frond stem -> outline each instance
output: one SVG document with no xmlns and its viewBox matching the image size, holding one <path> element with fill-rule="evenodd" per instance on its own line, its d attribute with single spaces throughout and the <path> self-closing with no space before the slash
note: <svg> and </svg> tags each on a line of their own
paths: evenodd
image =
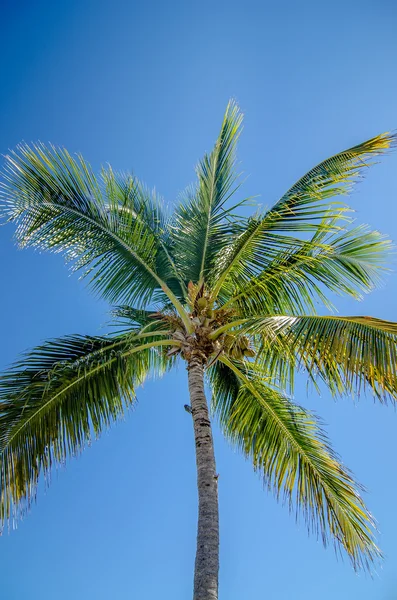
<svg viewBox="0 0 397 600">
<path fill-rule="evenodd" d="M 214 340 L 218 338 L 222 333 L 231 329 L 236 326 L 243 324 L 250 320 L 249 318 L 243 318 L 245 319 L 240 319 L 227 323 L 224 325 L 218 328 L 208 335 L 209 339 Z"/>
</svg>

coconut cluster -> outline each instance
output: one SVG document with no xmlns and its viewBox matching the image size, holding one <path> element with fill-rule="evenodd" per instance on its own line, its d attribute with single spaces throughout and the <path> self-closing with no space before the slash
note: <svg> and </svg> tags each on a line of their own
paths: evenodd
<svg viewBox="0 0 397 600">
<path fill-rule="evenodd" d="M 193 353 L 200 355 L 206 363 L 210 356 L 213 362 L 222 352 L 234 359 L 241 360 L 246 357 L 252 359 L 255 355 L 255 350 L 251 347 L 249 337 L 235 333 L 231 330 L 220 333 L 214 340 L 213 333 L 231 322 L 235 316 L 235 310 L 214 307 L 210 293 L 203 285 L 199 286 L 190 282 L 188 288 L 188 300 L 190 311 L 190 319 L 195 328 L 191 334 L 187 332 L 181 319 L 175 315 L 163 315 L 163 319 L 168 321 L 173 332 L 171 336 L 181 344 L 167 352 L 169 356 L 180 354 L 188 361 Z"/>
</svg>

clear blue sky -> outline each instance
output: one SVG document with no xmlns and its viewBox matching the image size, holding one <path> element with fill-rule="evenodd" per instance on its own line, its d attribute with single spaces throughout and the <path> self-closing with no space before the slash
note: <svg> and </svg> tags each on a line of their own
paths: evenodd
<svg viewBox="0 0 397 600">
<path fill-rule="evenodd" d="M 119 1 L 4 1 L 1 8 L 0 63 L 2 89 L 0 99 L 0 153 L 22 141 L 51 141 L 83 154 L 97 168 L 108 160 L 116 169 L 130 169 L 170 201 L 194 178 L 193 166 L 214 141 L 228 97 L 236 97 L 247 116 L 238 156 L 248 177 L 245 194 L 260 194 L 262 203 L 272 203 L 297 178 L 323 158 L 385 130 L 397 128 L 397 10 L 394 2 L 275 2 L 259 1 L 141 2 Z M 140 393 L 136 410 L 53 477 L 51 488 L 40 492 L 37 504 L 15 532 L 0 538 L 1 600 L 106 600 L 116 598 L 185 600 L 191 596 L 196 524 L 196 500 L 194 454 L 191 423 L 182 406 L 187 400 L 185 371 L 182 367 L 162 381 L 149 382 Z M 324 550 L 264 489 L 249 465 L 215 432 L 217 460 L 220 477 L 221 536 L 220 598 L 226 600 L 318 600 L 392 600 L 397 598 L 396 440 L 397 416 L 393 409 L 376 406 L 369 398 L 354 406 L 349 399 L 336 403 L 327 395 L 306 397 L 303 382 L 297 400 L 322 414 L 337 451 L 368 489 L 365 499 L 379 522 L 381 546 L 387 558 L 374 579 L 353 572 L 348 562 L 337 561 L 332 549 Z M 60 257 L 16 250 L 12 243 L 12 226 L 0 228 L 0 271 L 1 367 L 12 361 L 18 352 L 46 338 L 69 333 L 98 333 L 108 318 L 106 305 L 94 299 L 75 277 L 70 277 Z M 367 222 L 397 240 L 397 155 L 392 155 L 370 171 L 351 199 L 360 221 Z M 368 314 L 397 321 L 397 272 L 388 277 L 385 287 L 369 296 L 361 306 L 351 301 L 338 302 L 342 314 Z"/>
</svg>

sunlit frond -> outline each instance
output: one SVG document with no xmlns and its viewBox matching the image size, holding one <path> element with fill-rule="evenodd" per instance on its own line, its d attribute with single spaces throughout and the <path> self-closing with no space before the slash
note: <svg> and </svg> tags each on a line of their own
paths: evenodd
<svg viewBox="0 0 397 600">
<path fill-rule="evenodd" d="M 223 291 L 227 305 L 233 306 L 242 314 L 267 314 L 278 313 L 291 314 L 305 312 L 309 310 L 315 312 L 319 303 L 331 308 L 333 306 L 325 294 L 326 289 L 340 295 L 348 295 L 360 300 L 363 293 L 368 293 L 380 282 L 381 276 L 386 270 L 385 266 L 391 254 L 392 244 L 385 236 L 363 225 L 346 230 L 317 232 L 310 240 L 290 246 L 280 247 L 273 257 L 269 258 L 268 266 L 258 275 L 250 278 L 243 266 L 240 276 L 225 286 Z"/>
<path fill-rule="evenodd" d="M 242 115 L 236 103 L 232 100 L 228 105 L 219 135 L 212 153 L 204 156 L 197 168 L 198 182 L 197 187 L 188 188 L 174 214 L 172 231 L 172 235 L 175 243 L 174 249 L 178 269 L 183 275 L 185 281 L 202 281 L 213 264 L 215 255 L 228 240 L 235 227 L 232 219 L 228 219 L 231 215 L 231 208 L 225 208 L 225 204 L 234 192 L 237 186 L 237 174 L 235 170 L 235 155 L 237 142 L 241 131 Z"/>
<path fill-rule="evenodd" d="M 66 150 L 40 144 L 32 147 L 23 145 L 6 157 L 4 180 L 1 187 L 0 208 L 3 214 L 17 223 L 17 240 L 22 247 L 30 246 L 62 253 L 73 263 L 74 269 L 82 270 L 83 276 L 89 276 L 95 290 L 111 301 L 120 301 L 142 306 L 153 300 L 168 297 L 182 313 L 180 303 L 166 283 L 167 278 L 175 282 L 175 274 L 166 254 L 164 237 L 160 234 L 161 220 L 157 215 L 148 217 L 154 201 L 146 206 L 148 200 L 135 180 L 128 180 L 122 184 L 113 179 L 110 170 L 104 175 L 108 197 L 88 165 L 81 157 L 72 158 Z"/>
<path fill-rule="evenodd" d="M 345 549 L 356 568 L 366 567 L 381 555 L 373 539 L 373 521 L 359 494 L 359 487 L 332 449 L 327 437 L 315 416 L 301 407 L 294 404 L 280 392 L 267 384 L 264 379 L 249 371 L 242 365 L 224 358 L 221 363 L 212 367 L 210 376 L 213 392 L 213 408 L 228 439 L 242 450 L 253 463 L 254 468 L 262 475 L 269 489 L 273 490 L 277 498 L 283 498 L 303 516 L 310 530 L 321 536 L 325 545 L 332 540 L 337 547 Z"/>
<path fill-rule="evenodd" d="M 320 380 L 324 382 L 333 394 L 356 396 L 369 390 L 381 401 L 397 398 L 397 323 L 366 316 L 337 317 L 333 316 L 278 316 L 249 319 L 244 327 L 249 329 L 253 335 L 260 334 L 262 344 L 258 357 L 264 372 L 268 372 L 271 366 L 273 375 L 280 379 L 285 387 L 288 382 L 281 374 L 285 371 L 286 366 L 306 370 L 313 381 Z"/>
<path fill-rule="evenodd" d="M 301 179 L 267 212 L 249 219 L 248 225 L 243 224 L 239 226 L 240 232 L 219 254 L 214 264 L 214 272 L 209 276 L 214 282 L 214 296 L 216 297 L 228 280 L 236 284 L 243 273 L 245 278 L 256 277 L 267 267 L 276 243 L 279 247 L 294 244 L 294 240 L 288 241 L 286 234 L 325 231 L 323 229 L 334 230 L 336 220 L 344 220 L 348 208 L 336 201 L 331 202 L 330 198 L 349 192 L 355 181 L 360 178 L 363 169 L 373 163 L 374 158 L 396 144 L 396 137 L 390 134 L 382 134 L 326 160 L 310 171 Z"/>
<path fill-rule="evenodd" d="M 396 134 L 384 133 L 333 156 L 322 162 L 308 172 L 291 187 L 288 191 L 264 216 L 262 227 L 266 230 L 291 231 L 301 231 L 305 228 L 312 229 L 311 221 L 323 219 L 333 207 L 338 211 L 338 205 L 330 202 L 330 198 L 350 193 L 354 184 L 362 178 L 364 170 L 373 164 L 377 156 L 383 154 L 396 145 Z"/>
</svg>

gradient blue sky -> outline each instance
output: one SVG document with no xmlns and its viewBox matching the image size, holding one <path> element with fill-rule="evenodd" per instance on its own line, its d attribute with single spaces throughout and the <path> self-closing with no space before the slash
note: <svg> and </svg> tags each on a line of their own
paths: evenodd
<svg viewBox="0 0 397 600">
<path fill-rule="evenodd" d="M 80 1 L 54 2 L 1 2 L 0 69 L 2 86 L 0 100 L 0 153 L 22 141 L 50 141 L 80 152 L 97 168 L 108 160 L 116 169 L 131 169 L 170 201 L 194 178 L 194 165 L 215 139 L 228 98 L 234 95 L 247 115 L 239 155 L 248 177 L 245 194 L 260 194 L 263 204 L 273 203 L 290 184 L 321 159 L 383 131 L 397 128 L 396 34 L 397 14 L 395 2 L 239 2 Z M 2 600 L 101 600 L 117 598 L 185 600 L 191 596 L 196 520 L 194 449 L 190 419 L 182 408 L 186 400 L 186 373 L 183 367 L 162 381 L 149 382 L 140 393 L 136 410 L 53 477 L 52 484 L 17 530 L 0 538 L 0 596 Z M 336 403 L 327 395 L 307 397 L 303 381 L 297 400 L 322 414 L 336 448 L 368 490 L 365 499 L 378 520 L 386 561 L 373 579 L 353 572 L 348 562 L 337 561 L 332 549 L 324 550 L 264 489 L 249 465 L 215 432 L 217 460 L 220 476 L 221 544 L 220 598 L 231 600 L 286 599 L 390 600 L 397 599 L 396 442 L 397 415 L 392 408 L 378 407 L 369 398 L 354 406 L 349 399 Z M 16 250 L 12 242 L 13 226 L 0 228 L 0 271 L 1 367 L 12 361 L 18 352 L 46 338 L 68 333 L 98 333 L 107 321 L 107 305 L 93 298 L 75 276 L 71 278 L 60 257 Z M 397 156 L 390 156 L 370 171 L 351 199 L 359 220 L 382 230 L 396 240 Z M 385 286 L 358 305 L 351 301 L 338 301 L 341 314 L 371 314 L 396 321 L 397 272 L 389 275 Z"/>
</svg>

